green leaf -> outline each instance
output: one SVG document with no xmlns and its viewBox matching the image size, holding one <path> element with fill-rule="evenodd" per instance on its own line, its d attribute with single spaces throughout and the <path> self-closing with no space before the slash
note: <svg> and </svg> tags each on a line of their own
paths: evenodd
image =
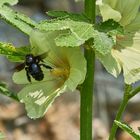
<svg viewBox="0 0 140 140">
<path fill-rule="evenodd" d="M 7 6 L 3 6 L 1 7 L 0 8 L 0 14 L 1 18 L 5 20 L 9 23 L 13 25 L 26 34 L 29 35 L 32 30 L 36 24 L 36 22 L 35 22 L 28 17 L 22 14 L 15 11 Z"/>
<path fill-rule="evenodd" d="M 93 25 L 89 23 L 80 21 L 75 21 L 70 19 L 67 19 L 63 20 L 55 20 L 50 22 L 46 22 L 48 21 L 42 23 L 35 28 L 37 28 L 44 31 L 49 31 L 60 30 L 58 35 L 56 36 L 55 41 L 55 42 L 57 46 L 66 47 L 77 47 L 83 44 L 88 40 L 92 38 L 94 38 L 94 46 L 96 50 L 103 54 L 105 54 L 109 52 L 114 44 L 113 39 L 112 39 L 105 34 L 106 33 L 101 33 L 95 30 L 94 29 Z"/>
<path fill-rule="evenodd" d="M 68 47 L 68 46 L 72 47 L 79 46 L 83 44 L 89 39 L 93 37 L 94 32 L 94 28 L 92 24 L 85 22 L 79 21 L 75 21 L 70 19 L 66 19 L 64 20 L 57 20 L 49 22 L 47 21 L 40 24 L 35 28 L 37 28 L 41 30 L 47 31 L 64 30 L 64 32 L 60 32 L 60 35 L 56 38 L 56 42 L 57 46 L 64 46 Z"/>
<path fill-rule="evenodd" d="M 107 36 L 105 33 L 96 31 L 94 35 L 94 45 L 91 47 L 95 48 L 95 50 L 104 55 L 110 52 L 111 52 L 111 50 L 115 43 L 114 43 L 112 38 Z"/>
<path fill-rule="evenodd" d="M 0 94 L 2 94 L 11 98 L 13 98 L 13 99 L 18 101 L 18 97 L 11 91 L 9 90 L 7 85 L 5 84 L 7 83 L 1 82 L 0 83 Z"/>
<path fill-rule="evenodd" d="M 139 140 L 140 139 L 140 135 L 134 131 L 131 127 L 126 124 L 115 120 L 116 125 L 117 125 L 122 129 L 130 134 L 134 139 Z"/>
<path fill-rule="evenodd" d="M 82 14 L 73 13 L 69 13 L 65 11 L 48 11 L 47 14 L 52 17 L 55 17 L 61 19 L 69 19 L 77 21 L 85 21 L 89 22 L 89 19 L 88 21 L 87 17 Z"/>
<path fill-rule="evenodd" d="M 23 47 L 17 48 L 11 44 L 7 43 L 4 43 L 0 42 L 0 54 L 6 56 L 10 61 L 15 62 L 20 62 L 24 61 L 25 57 L 26 54 L 30 52 L 30 48 L 28 47 Z"/>
<path fill-rule="evenodd" d="M 18 0 L 0 0 L 0 7 L 5 4 L 7 4 L 14 5 L 18 3 Z"/>
<path fill-rule="evenodd" d="M 117 22 L 112 19 L 110 19 L 104 22 L 102 22 L 96 25 L 96 28 L 98 31 L 107 33 L 107 34 L 112 36 L 113 35 L 123 35 L 124 34 L 124 30 L 122 26 Z"/>
<path fill-rule="evenodd" d="M 52 17 L 65 17 L 69 15 L 67 13 L 69 12 L 63 11 L 48 11 L 47 14 Z"/>
</svg>

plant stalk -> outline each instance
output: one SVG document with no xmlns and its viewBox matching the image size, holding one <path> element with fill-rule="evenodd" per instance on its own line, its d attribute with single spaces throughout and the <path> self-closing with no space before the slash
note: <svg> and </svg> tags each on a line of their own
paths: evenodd
<svg viewBox="0 0 140 140">
<path fill-rule="evenodd" d="M 93 107 L 93 93 L 94 81 L 95 59 L 95 55 L 93 49 L 86 49 L 84 51 L 86 62 L 87 60 L 87 74 L 84 83 L 82 84 L 81 93 L 80 110 L 80 140 L 92 140 L 92 117 L 93 111 L 92 113 Z M 85 0 L 85 11 L 84 11 L 86 16 L 87 16 L 91 23 L 95 23 L 95 1 L 97 0 Z M 90 45 L 92 45 L 90 41 L 89 41 L 84 45 L 88 45 L 88 48 L 90 48 Z"/>
<path fill-rule="evenodd" d="M 140 86 L 136 88 L 130 92 L 129 97 L 130 99 L 140 92 Z"/>
<path fill-rule="evenodd" d="M 96 5 L 95 4 L 96 0 L 85 0 L 84 7 L 85 7 L 84 11 L 85 10 L 84 12 L 86 16 L 90 19 L 91 23 L 95 23 L 95 16 L 96 12 L 95 14 L 96 9 Z"/>
<path fill-rule="evenodd" d="M 121 103 L 117 114 L 115 120 L 120 121 L 122 116 L 122 114 L 124 111 L 127 105 L 128 101 L 129 100 L 123 100 Z M 113 125 L 110 133 L 109 140 L 114 140 L 115 136 L 118 126 L 113 122 Z"/>
<path fill-rule="evenodd" d="M 94 73 L 94 60 L 95 56 L 93 51 L 89 50 L 85 50 L 85 57 L 87 61 L 87 75 L 85 80 L 82 86 L 81 93 L 81 98 L 80 119 L 80 140 L 92 140 L 92 118 L 93 102 L 93 89 Z"/>
<path fill-rule="evenodd" d="M 125 85 L 125 89 L 123 99 L 121 103 L 118 111 L 116 116 L 115 120 L 120 121 L 123 113 L 127 105 L 130 98 L 129 99 L 129 94 L 131 90 L 131 86 L 129 85 Z M 118 127 L 115 122 L 113 122 L 113 126 L 112 126 L 109 138 L 109 140 L 114 140 L 116 132 L 117 132 L 117 129 Z"/>
</svg>

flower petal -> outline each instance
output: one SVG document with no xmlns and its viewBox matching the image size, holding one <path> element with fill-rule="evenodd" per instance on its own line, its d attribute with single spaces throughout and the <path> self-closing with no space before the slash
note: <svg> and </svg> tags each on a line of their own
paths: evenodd
<svg viewBox="0 0 140 140">
<path fill-rule="evenodd" d="M 25 107 L 28 113 L 28 116 L 31 118 L 38 118 L 43 116 L 51 105 L 55 98 L 61 94 L 59 93 L 63 93 L 66 89 L 66 87 L 62 86 L 63 87 L 59 88 L 60 81 L 59 80 L 57 81 L 48 81 L 47 83 L 45 82 L 40 82 L 32 84 L 29 85 L 25 87 L 19 92 L 18 96 L 21 102 L 25 103 Z"/>
<path fill-rule="evenodd" d="M 113 49 L 111 52 L 105 55 L 99 54 L 97 51 L 96 54 L 97 59 L 101 60 L 100 61 L 109 73 L 116 77 L 120 74 L 121 70 L 121 66 L 119 62 L 115 57 L 115 56 L 112 55 L 113 51 Z"/>
<path fill-rule="evenodd" d="M 101 14 L 104 20 L 105 22 L 105 20 L 112 19 L 118 22 L 123 26 L 125 26 L 131 23 L 135 18 L 138 12 L 139 12 L 140 0 L 103 0 L 103 3 L 100 3 L 99 6 Z"/>
<path fill-rule="evenodd" d="M 118 22 L 119 22 L 121 18 L 121 14 L 117 11 L 115 10 L 109 5 L 105 3 L 101 3 L 99 6 L 100 11 L 103 18 L 103 21 L 108 21 L 106 20 L 112 19 Z"/>
<path fill-rule="evenodd" d="M 135 82 L 139 80 L 140 80 L 140 46 L 139 48 L 140 40 L 140 33 L 137 32 L 134 37 L 133 40 L 133 45 L 130 47 L 124 47 L 117 50 L 114 50 L 114 52 L 113 56 L 114 56 L 119 60 L 121 65 L 122 65 L 123 69 L 124 76 L 125 82 L 125 83 L 130 84 Z"/>
<path fill-rule="evenodd" d="M 129 32 L 134 32 L 139 30 L 140 28 L 140 12 L 138 12 L 134 20 L 124 28 Z"/>
<path fill-rule="evenodd" d="M 27 78 L 27 75 L 25 69 L 22 70 L 18 72 L 15 72 L 12 77 L 12 78 L 14 82 L 14 83 L 19 84 L 30 84 L 30 83 Z M 43 81 L 46 81 L 53 80 L 57 77 L 54 77 L 52 74 L 51 76 L 50 70 L 46 70 L 48 69 L 42 67 L 41 69 L 42 69 L 44 74 L 44 78 Z M 31 77 L 33 76 L 30 76 L 31 78 L 32 83 L 36 83 L 39 82 L 35 80 Z"/>
<path fill-rule="evenodd" d="M 116 4 L 115 10 L 119 11 L 121 13 L 122 17 L 120 21 L 120 23 L 122 26 L 126 26 L 127 25 L 133 20 L 134 20 L 139 10 L 140 2 L 140 0 L 119 0 Z"/>
</svg>

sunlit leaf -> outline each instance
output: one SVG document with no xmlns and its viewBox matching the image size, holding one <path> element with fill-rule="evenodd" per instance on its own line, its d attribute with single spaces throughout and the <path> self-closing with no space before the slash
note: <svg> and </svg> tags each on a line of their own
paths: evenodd
<svg viewBox="0 0 140 140">
<path fill-rule="evenodd" d="M 111 50 L 114 44 L 113 39 L 107 36 L 105 33 L 101 32 L 95 32 L 94 39 L 94 46 L 92 47 L 95 47 L 96 51 L 100 52 L 100 53 L 105 55 L 106 54 L 110 52 L 111 52 Z"/>
<path fill-rule="evenodd" d="M 33 28 L 36 24 L 35 22 L 28 17 L 22 14 L 15 11 L 7 6 L 3 5 L 4 6 L 0 7 L 0 14 L 1 18 L 5 20 L 9 23 L 13 25 L 26 34 L 29 35 Z"/>
<path fill-rule="evenodd" d="M 93 25 L 89 23 L 80 21 L 76 21 L 68 19 L 64 19 L 66 20 L 57 20 L 50 22 L 47 21 L 40 24 L 35 28 L 37 28 L 41 30 L 47 31 L 64 30 L 68 30 L 66 31 L 61 33 L 60 31 L 60 35 L 56 38 L 56 44 L 59 46 L 64 46 L 68 47 L 66 46 L 72 47 L 79 46 L 85 43 L 85 41 L 93 37 L 94 31 Z"/>
<path fill-rule="evenodd" d="M 44 22 L 37 26 L 38 29 L 45 31 L 51 31 L 58 30 L 59 32 L 55 39 L 55 42 L 57 46 L 72 47 L 78 47 L 81 45 L 82 45 L 88 40 L 92 38 L 92 39 L 94 38 L 93 44 L 94 42 L 94 48 L 101 53 L 104 54 L 108 53 L 111 49 L 114 44 L 113 39 L 109 37 L 104 33 L 99 32 L 96 30 L 94 30 L 94 28 L 92 24 L 86 22 L 70 20 L 71 19 L 66 19 L 64 20 L 55 20 L 51 22 Z"/>
</svg>

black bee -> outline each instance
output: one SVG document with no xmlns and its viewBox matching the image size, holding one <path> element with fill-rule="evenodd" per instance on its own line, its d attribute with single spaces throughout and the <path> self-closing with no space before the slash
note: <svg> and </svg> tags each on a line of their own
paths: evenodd
<svg viewBox="0 0 140 140">
<path fill-rule="evenodd" d="M 39 81 L 43 80 L 44 76 L 43 72 L 41 68 L 41 66 L 45 67 L 47 69 L 53 69 L 49 66 L 44 64 L 43 61 L 43 60 L 46 56 L 46 53 L 43 54 L 38 56 L 34 56 L 33 54 L 27 54 L 25 57 L 25 62 L 17 66 L 16 69 L 19 71 L 25 68 L 28 81 L 31 82 L 31 75 L 35 80 Z M 41 61 L 42 63 L 40 63 Z"/>
</svg>

